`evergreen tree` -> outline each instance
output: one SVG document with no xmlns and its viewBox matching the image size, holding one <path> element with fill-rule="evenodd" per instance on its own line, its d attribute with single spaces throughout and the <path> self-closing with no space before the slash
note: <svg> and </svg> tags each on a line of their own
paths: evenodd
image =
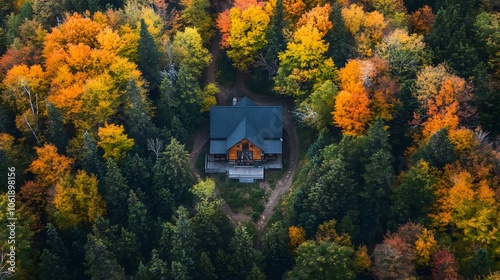
<svg viewBox="0 0 500 280">
<path fill-rule="evenodd" d="M 97 174 L 100 179 L 104 176 L 104 163 L 102 162 L 102 158 L 98 153 L 98 149 L 96 140 L 91 136 L 89 132 L 86 131 L 84 134 L 84 149 L 81 160 L 81 164 L 85 171 L 90 174 L 90 173 Z"/>
<path fill-rule="evenodd" d="M 271 19 L 266 35 L 267 44 L 264 48 L 264 56 L 267 66 L 268 71 L 270 76 L 277 72 L 278 66 L 278 53 L 284 51 L 286 48 L 286 41 L 284 35 L 284 29 L 286 26 L 284 8 L 283 4 L 283 0 L 276 0 Z"/>
<path fill-rule="evenodd" d="M 346 27 L 341 11 L 342 11 L 342 5 L 336 1 L 332 6 L 330 14 L 330 21 L 332 22 L 333 26 L 328 32 L 325 39 L 329 44 L 327 55 L 332 58 L 334 62 L 337 67 L 343 67 L 351 56 L 352 52 L 355 48 L 355 44 L 354 39 L 352 35 Z"/>
<path fill-rule="evenodd" d="M 132 155 L 128 155 L 123 163 L 122 172 L 123 176 L 130 187 L 136 192 L 140 189 L 145 195 L 145 197 L 140 199 L 148 199 L 153 196 L 151 184 L 152 184 L 152 173 L 151 175 L 152 163 L 148 159 L 141 157 L 137 154 Z"/>
<path fill-rule="evenodd" d="M 168 268 L 166 262 L 159 258 L 159 255 L 156 249 L 153 249 L 152 253 L 152 257 L 149 263 L 145 266 L 141 261 L 139 265 L 138 271 L 134 278 L 138 280 L 164 280 L 168 279 Z"/>
<path fill-rule="evenodd" d="M 93 280 L 103 280 L 108 279 L 117 280 L 121 280 L 125 279 L 124 269 L 119 264 L 110 247 L 112 247 L 110 240 L 103 235 L 106 231 L 103 232 L 99 227 L 103 225 L 98 221 L 93 227 L 92 233 L 88 234 L 88 240 L 85 246 L 85 264 L 87 268 L 86 273 Z M 104 222 L 104 227 L 107 222 Z"/>
<path fill-rule="evenodd" d="M 138 266 L 140 261 L 142 257 L 140 247 L 141 247 L 140 243 L 136 234 L 128 230 L 121 228 L 121 235 L 117 242 L 116 250 L 115 254 L 118 261 L 122 266 L 125 270 L 126 275 L 133 275 Z"/>
<path fill-rule="evenodd" d="M 127 203 L 128 195 L 130 189 L 125 179 L 122 175 L 120 169 L 116 163 L 116 162 L 111 159 L 108 159 L 107 168 L 107 172 L 104 178 L 103 191 L 103 196 L 108 206 L 108 211 L 110 219 L 113 223 L 120 224 L 125 224 L 126 218 L 126 207 Z"/>
<path fill-rule="evenodd" d="M 244 279 L 249 280 L 266 280 L 266 276 L 254 263 L 254 265 L 248 276 Z"/>
<path fill-rule="evenodd" d="M 172 273 L 175 279 L 196 279 L 198 274 L 195 268 L 195 259 L 196 261 L 195 253 L 196 239 L 190 225 L 191 223 L 188 217 L 188 211 L 182 206 L 176 211 L 174 218 L 175 224 L 172 231 L 172 235 L 170 255 L 172 262 Z"/>
<path fill-rule="evenodd" d="M 152 36 L 149 32 L 146 25 L 144 19 L 141 19 L 140 30 L 140 37 L 138 43 L 138 68 L 142 73 L 144 77 L 149 83 L 149 90 L 155 90 L 161 82 L 159 71 L 159 63 L 160 55 L 158 51 L 157 47 Z"/>
<path fill-rule="evenodd" d="M 66 132 L 64 128 L 63 119 L 63 115 L 60 109 L 55 108 L 53 104 L 49 102 L 46 102 L 48 118 L 47 129 L 45 134 L 47 141 L 53 143 L 61 154 L 65 153 L 68 142 L 68 138 Z"/>
<path fill-rule="evenodd" d="M 241 226 L 236 228 L 234 236 L 231 240 L 230 244 L 232 251 L 231 259 L 230 260 L 234 275 L 233 279 L 245 279 L 249 276 L 252 271 L 252 269 L 262 261 L 262 257 L 259 251 L 255 250 L 253 247 L 253 242 L 245 226 Z"/>
<path fill-rule="evenodd" d="M 438 7 L 433 27 L 427 39 L 429 44 L 433 51 L 436 64 L 445 61 L 449 63 L 452 68 L 456 70 L 461 77 L 468 77 L 473 76 L 473 71 L 480 61 L 478 55 L 476 48 L 476 41 L 474 30 L 474 22 L 481 5 L 481 0 L 455 0 L 445 1 L 441 0 L 436 6 Z"/>
<path fill-rule="evenodd" d="M 133 233 L 140 238 L 141 242 L 141 248 L 144 255 L 145 255 L 151 251 L 152 235 L 151 237 L 152 222 L 149 215 L 146 207 L 143 202 L 139 199 L 134 191 L 130 190 L 129 194 L 128 203 L 128 225 L 127 229 Z"/>
<path fill-rule="evenodd" d="M 399 176 L 399 184 L 395 187 L 392 199 L 394 204 L 391 208 L 391 220 L 389 224 L 390 229 L 395 230 L 399 224 L 405 223 L 409 220 L 425 224 L 428 218 L 427 215 L 430 211 L 430 207 L 434 204 L 436 198 L 434 193 L 435 191 L 437 178 L 434 171 L 427 162 L 421 161 Z"/>
<path fill-rule="evenodd" d="M 292 256 L 289 249 L 288 244 L 288 233 L 286 227 L 283 226 L 281 222 L 277 222 L 272 224 L 266 232 L 263 238 L 263 253 L 266 265 L 265 268 L 266 275 L 271 279 L 280 279 L 284 272 L 290 268 L 292 264 Z"/>
<path fill-rule="evenodd" d="M 208 255 L 204 252 L 202 252 L 200 257 L 199 266 L 199 270 L 201 277 L 200 279 L 205 280 L 213 280 L 218 279 L 217 275 L 215 273 L 215 269 Z"/>
<path fill-rule="evenodd" d="M 457 157 L 454 147 L 449 138 L 449 132 L 447 128 L 443 128 L 432 135 L 427 144 L 418 151 L 413 158 L 414 163 L 420 161 L 418 160 L 423 160 L 429 163 L 433 166 L 438 168 L 442 168 L 448 163 L 455 161 Z"/>
<path fill-rule="evenodd" d="M 138 145 L 146 146 L 146 139 L 152 136 L 154 130 L 154 126 L 150 119 L 148 113 L 148 109 L 147 98 L 142 96 L 140 90 L 137 85 L 136 81 L 130 80 L 128 83 L 126 93 L 127 101 L 127 105 L 124 112 L 128 117 L 128 127 L 129 135 L 135 139 Z"/>
<path fill-rule="evenodd" d="M 39 270 L 38 276 L 42 279 L 68 279 L 68 274 L 67 261 L 69 256 L 68 252 L 64 246 L 63 240 L 60 238 L 58 233 L 54 226 L 49 222 L 46 227 L 47 235 L 47 242 L 40 257 Z"/>
</svg>

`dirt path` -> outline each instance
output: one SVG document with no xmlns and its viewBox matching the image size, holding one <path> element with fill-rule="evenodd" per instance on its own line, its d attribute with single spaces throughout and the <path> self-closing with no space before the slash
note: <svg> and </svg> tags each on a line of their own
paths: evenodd
<svg viewBox="0 0 500 280">
<path fill-rule="evenodd" d="M 265 228 L 274 210 L 283 194 L 289 190 L 298 166 L 299 158 L 299 144 L 296 127 L 293 118 L 289 112 L 291 102 L 289 99 L 281 98 L 265 95 L 256 94 L 250 91 L 246 86 L 244 76 L 240 71 L 236 75 L 236 81 L 232 87 L 228 87 L 218 86 L 221 91 L 216 98 L 219 105 L 223 104 L 230 98 L 247 96 L 253 100 L 257 105 L 276 105 L 283 106 L 284 111 L 283 128 L 289 144 L 290 153 L 288 158 L 289 164 L 288 168 L 283 177 L 278 180 L 265 205 L 265 207 L 256 225 L 259 236 L 262 237 Z M 200 178 L 200 170 L 197 169 L 196 164 L 199 155 L 209 138 L 209 127 L 205 126 L 195 132 L 195 138 L 192 150 L 190 156 L 190 162 L 193 168 L 193 173 L 195 177 Z M 217 31 L 216 35 L 212 40 L 210 51 L 213 58 L 212 62 L 205 73 L 205 83 L 216 83 L 215 76 L 217 60 L 219 56 L 219 47 L 220 35 Z M 235 214 L 227 203 L 224 200 L 221 205 L 221 210 L 229 219 L 233 224 L 237 225 L 248 220 L 247 217 Z M 220 194 L 216 188 L 216 195 Z"/>
</svg>

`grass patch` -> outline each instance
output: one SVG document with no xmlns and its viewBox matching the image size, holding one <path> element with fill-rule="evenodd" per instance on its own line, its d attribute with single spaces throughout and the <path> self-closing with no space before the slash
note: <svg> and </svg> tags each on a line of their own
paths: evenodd
<svg viewBox="0 0 500 280">
<path fill-rule="evenodd" d="M 257 218 L 264 209 L 264 205 L 263 203 L 267 197 L 265 191 L 259 188 L 259 183 L 240 183 L 237 181 L 218 177 L 220 178 L 216 178 L 221 197 L 226 201 L 233 211 L 253 216 L 256 212 Z"/>
</svg>

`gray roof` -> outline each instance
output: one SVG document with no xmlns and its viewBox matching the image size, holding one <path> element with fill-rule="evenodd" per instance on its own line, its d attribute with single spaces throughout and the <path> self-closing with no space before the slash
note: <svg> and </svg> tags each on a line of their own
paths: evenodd
<svg viewBox="0 0 500 280">
<path fill-rule="evenodd" d="M 233 106 L 212 106 L 210 109 L 210 154 L 222 154 L 240 141 L 245 138 L 261 149 L 266 153 L 281 153 L 282 123 L 282 106 L 258 106 L 252 101 L 246 97 Z"/>
</svg>

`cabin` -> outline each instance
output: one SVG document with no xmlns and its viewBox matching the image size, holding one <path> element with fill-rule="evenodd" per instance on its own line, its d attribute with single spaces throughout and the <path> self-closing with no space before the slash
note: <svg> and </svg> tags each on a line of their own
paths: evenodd
<svg viewBox="0 0 500 280">
<path fill-rule="evenodd" d="M 243 97 L 240 101 L 234 98 L 232 106 L 211 106 L 210 111 L 210 149 L 205 160 L 205 172 L 210 173 L 227 173 L 230 179 L 237 179 L 241 182 L 253 182 L 264 178 L 264 169 L 282 169 L 282 153 L 283 135 L 282 120 L 283 108 L 279 106 L 259 106 L 247 97 Z"/>
</svg>

